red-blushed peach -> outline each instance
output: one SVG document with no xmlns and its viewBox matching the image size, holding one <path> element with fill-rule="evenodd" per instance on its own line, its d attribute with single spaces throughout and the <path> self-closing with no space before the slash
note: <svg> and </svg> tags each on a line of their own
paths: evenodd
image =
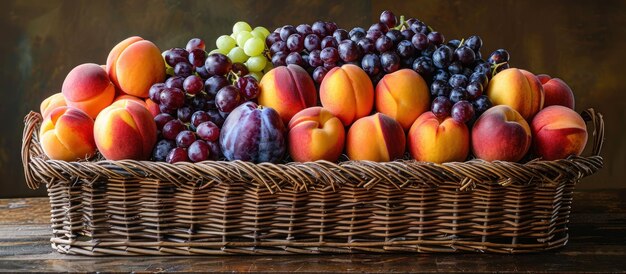
<svg viewBox="0 0 626 274">
<path fill-rule="evenodd" d="M 303 162 L 321 160 L 325 160 L 333 162 L 337 161 L 343 151 L 345 140 L 345 129 L 340 120 L 327 110 L 320 107 L 311 107 L 298 112 L 291 120 L 288 125 L 289 131 L 288 136 L 289 152 L 294 161 Z"/>
<path fill-rule="evenodd" d="M 149 110 L 150 112 L 154 117 L 160 113 L 159 105 L 155 103 L 155 102 L 148 98 L 144 99 L 130 95 L 124 94 L 117 96 L 114 100 L 114 102 L 121 100 L 131 100 L 141 104 Z"/>
<path fill-rule="evenodd" d="M 265 106 L 272 108 L 278 112 L 285 125 L 288 124 L 292 117 L 299 111 L 309 107 L 315 106 L 317 102 L 317 92 L 313 81 L 309 75 L 304 69 L 297 65 L 290 64 L 286 66 L 280 66 L 273 69 L 263 76 L 259 84 L 260 92 L 258 99 L 259 104 Z"/>
<path fill-rule="evenodd" d="M 49 115 L 44 118 L 39 133 L 40 143 L 44 151 L 48 158 L 56 160 L 73 161 L 83 159 L 87 159 L 94 155 L 96 151 L 96 146 L 93 134 L 94 123 L 93 119 L 80 109 L 72 107 L 60 106 L 50 111 Z"/>
<path fill-rule="evenodd" d="M 62 87 L 62 93 L 65 99 L 67 105 L 81 109 L 92 118 L 96 117 L 100 111 L 112 103 L 115 93 L 115 87 L 109 79 L 107 73 L 99 65 L 89 63 L 82 64 L 74 68 L 69 72 L 64 81 Z"/>
<path fill-rule="evenodd" d="M 58 107 L 65 106 L 67 105 L 65 101 L 65 99 L 62 93 L 57 93 L 52 95 L 41 102 L 40 107 L 40 114 L 41 112 L 43 118 L 47 117 L 51 111 Z"/>
<path fill-rule="evenodd" d="M 160 50 L 156 45 L 149 41 L 137 36 L 133 36 L 126 39 L 117 44 L 109 53 L 106 64 L 108 73 L 111 79 L 116 86 L 125 93 L 131 95 L 143 98 L 147 98 L 149 89 L 154 83 L 164 82 L 165 78 L 165 64 Z"/>
<path fill-rule="evenodd" d="M 461 162 L 465 160 L 469 154 L 470 140 L 470 136 L 469 131 L 466 125 L 455 120 L 451 117 L 448 117 L 443 120 L 439 120 L 432 112 L 428 111 L 419 116 L 409 130 L 407 141 L 408 150 L 413 158 L 419 161 L 438 163 L 451 162 Z"/>
<path fill-rule="evenodd" d="M 531 143 L 531 132 L 528 124 L 524 118 L 514 109 L 506 105 L 499 105 L 491 108 L 484 112 L 476 121 L 472 129 L 471 136 L 471 144 L 474 155 L 478 158 L 488 161 L 500 160 L 503 161 L 517 162 L 523 158 L 529 150 Z"/>
<path fill-rule="evenodd" d="M 544 91 L 540 81 L 535 75 L 525 70 L 514 68 L 510 68 L 502 71 L 495 75 L 489 82 L 486 93 L 494 105 L 508 105 L 514 109 L 528 121 L 531 121 L 533 116 L 543 108 L 544 102 Z"/>
<path fill-rule="evenodd" d="M 379 82 L 376 87 L 375 102 L 376 110 L 391 117 L 399 122 L 405 131 L 409 130 L 415 120 L 423 113 L 429 110 L 430 106 L 430 94 L 428 86 L 422 77 L 416 72 L 410 69 L 402 69 L 390 74 L 385 75 Z"/>
<path fill-rule="evenodd" d="M 150 155 L 157 138 L 157 131 L 153 116 L 142 104 L 132 100 L 118 100 L 106 108 L 99 114 L 95 121 L 93 132 L 98 149 L 103 156 L 109 160 L 120 160 L 125 159 L 146 160 Z"/>
<path fill-rule="evenodd" d="M 336 67 L 330 70 L 323 79 L 320 86 L 320 100 L 323 107 L 327 109 L 333 114 L 340 119 L 345 126 L 349 126 L 355 121 L 370 114 L 372 110 L 374 102 L 374 90 L 372 82 L 369 77 L 362 69 L 355 65 L 347 64 L 340 67 Z"/>
<path fill-rule="evenodd" d="M 544 108 L 550 106 L 555 105 L 559 105 L 574 109 L 575 101 L 573 92 L 569 86 L 562 80 L 558 78 L 552 78 L 548 75 L 544 74 L 540 74 L 536 76 L 542 84 L 544 91 L 545 97 L 544 104 Z"/>
<path fill-rule="evenodd" d="M 395 159 L 402 158 L 406 148 L 406 137 L 402 126 L 394 119 L 382 113 L 376 113 L 376 114 L 358 119 L 349 129 L 346 140 L 346 153 L 351 160 L 365 160 L 381 162 L 391 161 Z"/>
<path fill-rule="evenodd" d="M 564 106 L 556 105 L 545 108 L 536 115 L 531 124 L 531 129 L 533 136 L 533 141 L 532 146 L 534 154 L 541 157 L 546 160 L 564 159 L 571 155 L 580 155 L 584 149 L 587 141 L 587 136 L 586 124 L 580 115 L 571 109 Z"/>
</svg>

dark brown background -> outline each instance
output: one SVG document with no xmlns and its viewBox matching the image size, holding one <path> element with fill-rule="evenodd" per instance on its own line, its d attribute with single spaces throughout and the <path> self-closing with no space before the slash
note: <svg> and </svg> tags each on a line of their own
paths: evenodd
<svg viewBox="0 0 626 274">
<path fill-rule="evenodd" d="M 42 188 L 35 192 L 26 188 L 20 158 L 21 135 L 24 115 L 31 110 L 38 110 L 41 100 L 59 91 L 64 77 L 74 66 L 88 62 L 104 64 L 109 50 L 118 42 L 129 36 L 138 35 L 154 42 L 162 49 L 185 45 L 187 40 L 193 37 L 204 38 L 211 46 L 220 34 L 230 34 L 233 22 L 244 20 L 253 25 L 262 25 L 271 30 L 285 24 L 312 23 L 318 19 L 334 21 L 341 27 L 349 29 L 355 26 L 369 27 L 384 9 L 421 19 L 445 35 L 446 39 L 461 38 L 476 34 L 482 37 L 485 45 L 482 51 L 484 56 L 498 48 L 506 48 L 511 54 L 511 66 L 527 69 L 535 73 L 545 73 L 564 79 L 575 91 L 577 111 L 593 106 L 606 116 L 606 140 L 603 152 L 606 167 L 597 174 L 582 181 L 579 188 L 626 188 L 626 142 L 622 141 L 626 125 L 626 75 L 624 75 L 626 62 L 626 1 L 421 1 L 313 1 L 309 0 L 281 1 L 43 1 L 36 0 L 22 1 L 1 0 L 0 21 L 0 197 L 21 197 L 46 195 Z"/>
</svg>

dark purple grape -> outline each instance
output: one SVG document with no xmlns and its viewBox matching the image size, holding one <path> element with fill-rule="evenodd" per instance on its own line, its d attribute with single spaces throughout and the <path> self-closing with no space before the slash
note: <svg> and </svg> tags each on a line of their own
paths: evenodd
<svg viewBox="0 0 626 274">
<path fill-rule="evenodd" d="M 393 41 L 388 37 L 386 36 L 382 36 L 376 40 L 375 45 L 376 50 L 380 53 L 383 53 L 388 51 L 393 48 Z"/>
<path fill-rule="evenodd" d="M 440 33 L 435 31 L 428 33 L 427 37 L 431 44 L 438 45 L 436 46 L 443 44 L 445 40 L 444 36 Z"/>
<path fill-rule="evenodd" d="M 168 122 L 174 120 L 174 117 L 169 114 L 165 113 L 161 113 L 157 115 L 154 118 L 157 128 L 157 130 L 162 130 L 164 125 Z"/>
<path fill-rule="evenodd" d="M 414 55 L 416 50 L 413 46 L 411 42 L 407 40 L 403 40 L 399 42 L 397 46 L 396 51 L 401 58 L 406 59 L 410 58 Z"/>
<path fill-rule="evenodd" d="M 411 41 L 413 45 L 416 49 L 421 51 L 422 50 L 426 49 L 429 45 L 430 43 L 427 37 L 427 35 L 421 33 L 417 33 L 412 36 Z"/>
<path fill-rule="evenodd" d="M 345 40 L 340 43 L 338 47 L 339 58 L 345 62 L 351 62 L 356 60 L 360 58 L 360 54 L 359 49 L 357 45 L 354 41 L 350 40 Z"/>
<path fill-rule="evenodd" d="M 305 67 L 305 63 L 304 60 L 300 54 L 301 53 L 296 52 L 293 52 L 289 53 L 285 60 L 286 65 L 293 64 L 297 65 L 301 67 Z"/>
<path fill-rule="evenodd" d="M 447 68 L 448 72 L 451 74 L 462 74 L 464 69 L 462 64 L 458 61 L 453 61 Z"/>
<path fill-rule="evenodd" d="M 189 94 L 195 95 L 196 94 L 204 89 L 204 86 L 203 81 L 199 76 L 195 75 L 191 75 L 186 78 L 183 83 L 183 89 Z"/>
<path fill-rule="evenodd" d="M 159 104 L 159 107 L 160 113 L 165 113 L 174 116 L 176 115 L 176 109 L 171 109 L 162 104 Z"/>
<path fill-rule="evenodd" d="M 310 34 L 313 34 L 313 31 L 310 25 L 306 24 L 301 24 L 296 27 L 296 30 L 298 34 L 299 34 L 303 37 L 305 37 Z"/>
<path fill-rule="evenodd" d="M 490 99 L 485 95 L 480 95 L 474 102 L 473 100 L 473 105 L 476 113 L 479 115 L 483 113 L 488 109 L 492 107 L 493 105 Z"/>
<path fill-rule="evenodd" d="M 447 68 L 450 64 L 452 62 L 453 56 L 453 51 L 448 46 L 444 45 L 441 46 L 435 50 L 432 57 L 433 63 L 436 67 L 441 69 L 443 68 Z"/>
<path fill-rule="evenodd" d="M 288 49 L 285 42 L 281 40 L 282 41 L 278 41 L 271 45 L 269 49 L 271 55 L 273 56 L 275 53 L 280 52 L 286 52 Z"/>
<path fill-rule="evenodd" d="M 280 33 L 279 33 L 281 40 L 286 42 L 289 36 L 293 34 L 297 33 L 297 31 L 295 27 L 291 25 L 285 25 L 280 29 Z"/>
<path fill-rule="evenodd" d="M 206 69 L 205 65 L 198 67 L 195 68 L 196 73 L 203 79 L 207 79 L 211 76 Z"/>
<path fill-rule="evenodd" d="M 176 145 L 179 147 L 186 148 L 190 146 L 196 139 L 194 132 L 187 130 L 186 130 L 179 132 L 179 133 L 176 137 Z"/>
<path fill-rule="evenodd" d="M 400 60 L 401 62 L 401 68 L 413 69 L 412 68 L 413 64 L 416 59 L 415 57 L 402 58 L 402 56 Z"/>
<path fill-rule="evenodd" d="M 461 100 L 454 104 L 451 111 L 451 115 L 453 119 L 461 123 L 465 123 L 471 120 L 474 116 L 475 112 L 473 107 L 471 103 L 465 100 Z"/>
<path fill-rule="evenodd" d="M 467 77 L 465 75 L 461 74 L 455 74 L 450 77 L 449 82 L 450 86 L 451 86 L 454 88 L 458 87 L 464 89 L 467 85 L 469 81 Z"/>
<path fill-rule="evenodd" d="M 486 62 L 478 64 L 474 67 L 474 72 L 478 72 L 479 73 L 484 74 L 487 76 L 490 74 L 491 70 L 491 64 Z"/>
<path fill-rule="evenodd" d="M 389 28 L 391 28 L 395 27 L 397 23 L 397 19 L 396 16 L 390 11 L 386 10 L 382 12 L 379 18 L 379 21 L 384 24 Z"/>
<path fill-rule="evenodd" d="M 229 83 L 228 79 L 224 76 L 220 75 L 216 75 L 207 79 L 204 84 L 205 86 L 205 91 L 209 96 L 210 98 L 214 98 L 218 91 L 229 84 Z"/>
<path fill-rule="evenodd" d="M 469 78 L 470 83 L 471 82 L 476 82 L 481 84 L 483 88 L 487 86 L 489 81 L 487 76 L 485 74 L 478 72 L 473 72 Z"/>
<path fill-rule="evenodd" d="M 320 84 L 328 71 L 324 66 L 320 66 L 316 68 L 315 69 L 312 74 L 312 77 L 315 82 L 319 84 Z"/>
<path fill-rule="evenodd" d="M 418 21 L 417 21 L 410 25 L 410 29 L 415 33 L 419 33 L 428 34 L 430 31 L 425 23 Z"/>
<path fill-rule="evenodd" d="M 166 158 L 166 162 L 172 164 L 178 162 L 189 162 L 189 160 L 187 152 L 184 148 L 177 147 L 177 148 L 172 149 L 169 153 Z"/>
<path fill-rule="evenodd" d="M 336 29 L 338 30 L 334 31 L 332 35 L 336 42 L 339 43 L 344 40 L 349 39 L 349 33 L 344 29 Z"/>
<path fill-rule="evenodd" d="M 251 100 L 255 98 L 259 95 L 260 91 L 260 89 L 257 81 L 254 77 L 248 76 L 244 76 L 246 77 L 242 77 L 238 78 L 234 85 L 240 92 L 246 100 Z"/>
<path fill-rule="evenodd" d="M 163 52 L 163 56 L 166 63 L 171 67 L 175 67 L 176 64 L 180 62 L 186 62 L 188 61 L 189 51 L 188 53 L 185 49 L 179 48 L 173 48 Z"/>
<path fill-rule="evenodd" d="M 175 141 L 177 135 L 182 131 L 187 130 L 187 126 L 184 123 L 177 119 L 175 119 L 168 122 L 164 125 L 162 130 L 162 134 L 164 138 L 170 140 Z"/>
<path fill-rule="evenodd" d="M 207 112 L 199 110 L 199 111 L 194 112 L 191 117 L 190 126 L 193 130 L 196 130 L 198 125 L 205 122 L 210 121 L 211 118 Z"/>
<path fill-rule="evenodd" d="M 329 72 L 332 68 L 337 67 L 337 64 L 335 63 L 324 63 L 323 67 L 327 69 Z"/>
<path fill-rule="evenodd" d="M 338 27 L 336 23 L 332 22 L 325 22 L 325 26 L 326 32 L 328 35 L 332 34 L 334 31 L 338 29 Z"/>
<path fill-rule="evenodd" d="M 509 68 L 509 64 L 507 63 L 500 63 L 495 66 L 493 71 L 492 74 L 495 75 L 501 71 Z"/>
<path fill-rule="evenodd" d="M 191 107 L 187 106 L 183 106 L 183 107 L 177 109 L 177 118 L 181 121 L 185 123 L 191 122 L 190 121 L 191 117 L 193 113 L 193 111 Z"/>
<path fill-rule="evenodd" d="M 152 85 L 149 90 L 149 98 L 154 102 L 158 104 L 159 102 L 160 104 L 160 97 L 159 99 L 160 93 L 166 87 L 165 83 L 156 83 Z"/>
<path fill-rule="evenodd" d="M 237 75 L 240 76 L 248 75 L 249 73 L 249 71 L 246 65 L 242 63 L 238 62 L 232 64 L 231 71 Z"/>
<path fill-rule="evenodd" d="M 326 48 L 325 48 L 320 52 L 320 56 L 321 60 L 325 63 L 334 64 L 339 60 L 339 54 L 337 48 L 328 47 Z"/>
<path fill-rule="evenodd" d="M 191 144 L 187 150 L 189 160 L 190 160 L 195 163 L 207 160 L 209 160 L 210 153 L 210 149 L 208 145 L 205 141 L 201 140 L 196 140 Z"/>
<path fill-rule="evenodd" d="M 196 134 L 202 139 L 209 142 L 217 141 L 219 139 L 220 131 L 219 127 L 214 123 L 210 121 L 209 121 L 199 124 L 196 128 Z"/>
<path fill-rule="evenodd" d="M 450 48 L 455 49 L 459 47 L 461 43 L 461 41 L 457 39 L 453 39 L 453 40 L 448 41 L 447 44 Z"/>
<path fill-rule="evenodd" d="M 183 85 L 185 78 L 180 76 L 175 76 L 168 78 L 165 82 L 165 86 L 168 88 L 177 88 L 182 90 L 183 89 Z"/>
<path fill-rule="evenodd" d="M 266 45 L 268 48 L 275 43 L 279 41 L 282 41 L 280 35 L 280 33 L 275 32 L 268 35 L 265 40 Z"/>
<path fill-rule="evenodd" d="M 170 109 L 176 109 L 183 106 L 185 102 L 185 95 L 183 91 L 177 88 L 166 88 L 164 89 L 163 89 L 159 96 L 160 104 Z"/>
<path fill-rule="evenodd" d="M 286 42 L 287 47 L 291 52 L 295 52 L 297 53 L 301 52 L 304 48 L 304 37 L 297 33 L 294 33 L 289 36 Z"/>
<path fill-rule="evenodd" d="M 380 23 L 375 23 L 370 26 L 368 30 L 368 32 L 371 31 L 381 31 L 379 32 L 384 33 L 388 32 L 389 28 L 384 24 L 379 22 Z"/>
<path fill-rule="evenodd" d="M 434 80 L 430 87 L 431 95 L 434 97 L 443 96 L 447 97 L 449 96 L 452 89 L 452 88 L 447 82 L 440 80 Z"/>
<path fill-rule="evenodd" d="M 506 62 L 508 62 L 510 57 L 509 53 L 504 49 L 499 49 L 495 51 L 491 53 L 491 54 L 487 61 L 492 64 L 498 64 Z"/>
<path fill-rule="evenodd" d="M 403 37 L 403 40 L 406 40 L 411 41 L 413 36 L 415 35 L 415 33 L 409 29 L 404 29 L 406 30 L 402 30 L 401 33 Z"/>
<path fill-rule="evenodd" d="M 391 39 L 394 45 L 396 45 L 401 41 L 403 40 L 403 37 L 400 31 L 398 30 L 392 29 L 385 33 L 385 37 L 386 36 Z"/>
<path fill-rule="evenodd" d="M 331 36 L 327 36 L 323 38 L 320 43 L 320 47 L 323 49 L 330 47 L 337 48 L 339 43 L 332 37 Z"/>
<path fill-rule="evenodd" d="M 359 41 L 361 39 L 365 37 L 367 33 L 363 28 L 359 27 L 354 27 L 349 33 L 350 40 L 354 41 L 355 43 Z"/>
<path fill-rule="evenodd" d="M 198 38 L 193 38 L 189 40 L 186 46 L 186 51 L 191 52 L 196 49 L 205 50 L 205 43 L 202 39 Z"/>
<path fill-rule="evenodd" d="M 435 67 L 431 59 L 431 58 L 425 56 L 421 56 L 414 60 L 412 67 L 412 69 L 422 76 L 423 78 L 428 79 L 430 78 L 432 74 L 435 70 Z"/>
<path fill-rule="evenodd" d="M 391 73 L 396 71 L 401 68 L 400 67 L 400 58 L 396 53 L 392 51 L 388 51 L 381 54 L 380 58 L 381 64 L 381 66 L 386 73 Z"/>
<path fill-rule="evenodd" d="M 375 46 L 373 41 L 368 38 L 364 38 L 360 40 L 359 41 L 357 44 L 359 48 L 360 52 L 361 52 L 364 54 L 369 53 L 373 53 L 376 51 Z"/>
<path fill-rule="evenodd" d="M 483 87 L 481 83 L 477 82 L 471 82 L 467 85 L 466 90 L 468 94 L 468 99 L 470 100 L 474 100 L 476 99 L 483 94 Z"/>
<path fill-rule="evenodd" d="M 468 46 L 471 49 L 476 53 L 478 53 L 483 44 L 482 39 L 478 36 L 476 35 L 472 35 L 464 41 L 464 45 Z"/>
<path fill-rule="evenodd" d="M 422 50 L 421 53 L 422 56 L 426 56 L 427 57 L 432 58 L 433 54 L 437 48 L 434 45 L 430 44 L 429 44 L 427 48 Z"/>
<path fill-rule="evenodd" d="M 225 120 L 224 118 L 217 109 L 213 109 L 206 112 L 209 116 L 210 117 L 210 121 L 217 125 L 217 126 L 221 128 Z"/>
<path fill-rule="evenodd" d="M 438 118 L 440 119 L 444 119 L 450 115 L 452 107 L 452 103 L 447 97 L 443 96 L 437 96 L 433 101 L 431 106 L 431 110 L 434 115 Z"/>
<path fill-rule="evenodd" d="M 323 61 L 321 59 L 320 55 L 321 51 L 319 50 L 314 50 L 309 53 L 309 59 L 308 57 L 309 65 L 313 68 L 315 68 L 323 65 Z"/>
<path fill-rule="evenodd" d="M 230 113 L 236 107 L 241 104 L 242 100 L 240 92 L 237 88 L 231 85 L 228 85 L 219 90 L 215 98 L 215 102 L 217 106 L 218 110 L 226 113 Z"/>
<path fill-rule="evenodd" d="M 280 51 L 282 52 L 277 52 L 273 55 L 271 60 L 274 67 L 283 66 L 287 65 L 286 64 L 286 59 L 288 54 L 285 52 L 284 52 Z"/>
<path fill-rule="evenodd" d="M 466 46 L 461 46 L 454 51 L 454 54 L 457 60 L 461 62 L 461 64 L 465 65 L 466 66 L 472 64 L 475 60 L 475 52 L 470 48 Z"/>
<path fill-rule="evenodd" d="M 213 141 L 215 142 L 207 142 L 207 143 L 209 146 L 210 151 L 209 160 L 211 160 L 215 161 L 220 159 L 224 155 L 222 155 L 220 146 L 218 141 Z"/>
<path fill-rule="evenodd" d="M 384 35 L 384 33 L 380 31 L 376 30 L 372 30 L 368 31 L 365 38 L 367 38 L 374 42 L 379 38 Z"/>
<path fill-rule="evenodd" d="M 470 68 L 467 67 L 463 68 L 463 69 L 461 74 L 465 75 L 468 79 L 471 76 L 473 71 Z"/>
<path fill-rule="evenodd" d="M 414 23 L 418 21 L 417 19 L 413 18 L 409 18 L 409 19 L 405 21 L 405 22 L 407 26 L 411 26 Z"/>
<path fill-rule="evenodd" d="M 167 156 L 172 149 L 176 148 L 176 145 L 174 141 L 164 139 L 160 139 L 157 143 L 154 148 L 152 154 L 152 160 L 162 162 L 166 161 Z"/>
<path fill-rule="evenodd" d="M 305 48 L 310 52 L 314 50 L 318 50 L 321 49 L 321 41 L 319 37 L 317 35 L 313 34 L 310 34 L 306 36 L 304 40 L 304 48 Z"/>
<path fill-rule="evenodd" d="M 452 103 L 456 103 L 462 100 L 467 100 L 467 93 L 465 89 L 458 87 L 454 87 L 451 91 L 449 97 Z"/>
<path fill-rule="evenodd" d="M 190 64 L 191 64 L 195 67 L 200 67 L 205 65 L 206 57 L 207 59 L 207 54 L 205 50 L 197 48 L 198 49 L 193 49 L 189 54 L 189 55 L 188 59 Z"/>
<path fill-rule="evenodd" d="M 367 54 L 362 58 L 361 63 L 361 67 L 367 74 L 371 76 L 376 75 L 380 72 L 381 68 L 381 64 L 379 56 L 375 54 Z"/>
<path fill-rule="evenodd" d="M 317 21 L 313 23 L 311 27 L 314 34 L 318 35 L 320 37 L 325 37 L 330 34 L 326 31 L 326 26 L 325 22 L 319 21 Z"/>
<path fill-rule="evenodd" d="M 230 71 L 232 66 L 232 62 L 227 56 L 220 53 L 213 53 L 208 56 L 205 63 L 205 66 L 210 75 L 226 75 Z"/>
<path fill-rule="evenodd" d="M 438 69 L 434 72 L 433 76 L 433 80 L 441 80 L 447 83 L 450 77 L 450 74 L 444 69 Z"/>
<path fill-rule="evenodd" d="M 174 67 L 174 73 L 176 76 L 187 77 L 193 74 L 193 66 L 187 62 L 178 62 Z"/>
</svg>

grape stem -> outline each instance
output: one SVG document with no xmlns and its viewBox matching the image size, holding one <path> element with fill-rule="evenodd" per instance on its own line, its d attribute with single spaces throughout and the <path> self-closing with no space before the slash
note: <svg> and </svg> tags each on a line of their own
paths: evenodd
<svg viewBox="0 0 626 274">
<path fill-rule="evenodd" d="M 230 70 L 227 77 L 230 82 L 234 84 L 240 77 L 239 75 L 231 70 L 231 72 Z M 235 78 L 234 79 L 234 80 L 231 79 Z"/>
<path fill-rule="evenodd" d="M 499 64 L 492 65 L 492 70 L 491 72 L 492 76 L 493 76 L 495 72 L 499 67 L 503 65 L 508 64 L 508 62 L 504 61 L 506 62 L 497 63 Z"/>
<path fill-rule="evenodd" d="M 404 26 L 406 23 L 404 15 L 401 15 L 400 18 L 400 24 L 399 22 L 398 26 L 394 27 L 394 29 L 402 31 L 405 26 Z"/>
</svg>

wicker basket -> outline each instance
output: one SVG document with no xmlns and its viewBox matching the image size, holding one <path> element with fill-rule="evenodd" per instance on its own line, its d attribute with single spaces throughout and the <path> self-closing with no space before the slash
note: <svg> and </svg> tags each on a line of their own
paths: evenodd
<svg viewBox="0 0 626 274">
<path fill-rule="evenodd" d="M 383 163 L 362 161 L 294 163 L 282 164 L 210 161 L 194 164 L 139 161 L 107 161 L 71 162 L 48 160 L 42 152 L 37 135 L 42 117 L 33 111 L 25 117 L 25 129 L 23 134 L 22 157 L 27 184 L 32 188 L 46 184 L 51 206 L 52 247 L 61 253 L 93 255 L 301 254 L 372 252 L 455 252 L 459 251 L 509 253 L 539 252 L 564 246 L 568 239 L 568 225 L 574 187 L 581 178 L 592 174 L 602 167 L 603 159 L 599 155 L 603 140 L 604 128 L 602 116 L 591 109 L 582 113 L 585 120 L 592 122 L 593 156 L 551 161 L 534 160 L 526 163 L 472 161 L 436 164 L 405 160 Z"/>
</svg>

